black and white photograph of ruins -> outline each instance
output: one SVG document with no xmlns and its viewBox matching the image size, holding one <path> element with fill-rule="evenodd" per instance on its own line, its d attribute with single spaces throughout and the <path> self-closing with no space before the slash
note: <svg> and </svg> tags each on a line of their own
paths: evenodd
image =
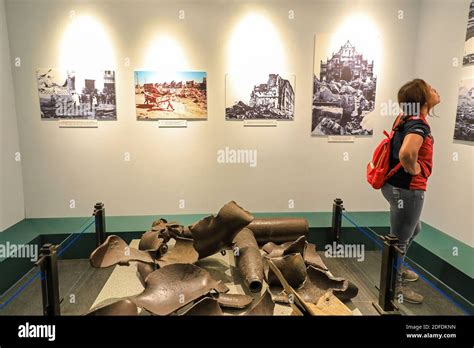
<svg viewBox="0 0 474 348">
<path fill-rule="evenodd" d="M 115 72 L 111 70 L 95 71 L 78 71 L 52 68 L 50 69 L 37 69 L 37 81 L 41 115 L 41 119 L 86 119 L 109 120 L 116 120 L 117 116 L 115 82 Z"/>
<path fill-rule="evenodd" d="M 474 78 L 469 78 L 461 81 L 461 85 L 459 89 L 458 104 L 457 108 L 455 125 L 454 136 L 454 140 L 474 141 Z"/>
<path fill-rule="evenodd" d="M 226 75 L 226 120 L 294 120 L 295 91 L 295 75 L 284 76 L 274 72 L 260 78 L 253 76 L 249 78 L 233 75 Z"/>
<path fill-rule="evenodd" d="M 468 21 L 467 26 L 466 32 L 464 52 L 463 59 L 463 66 L 470 65 L 474 64 L 474 0 L 471 0 L 469 11 Z"/>
<path fill-rule="evenodd" d="M 338 42 L 337 49 L 333 51 L 329 45 L 327 38 L 318 36 L 315 41 L 315 52 L 313 90 L 312 121 L 312 135 L 320 136 L 331 135 L 372 135 L 372 130 L 364 128 L 364 118 L 374 110 L 375 106 L 376 87 L 377 81 L 374 66 L 374 58 L 365 53 L 358 50 L 354 43 L 348 40 Z"/>
</svg>

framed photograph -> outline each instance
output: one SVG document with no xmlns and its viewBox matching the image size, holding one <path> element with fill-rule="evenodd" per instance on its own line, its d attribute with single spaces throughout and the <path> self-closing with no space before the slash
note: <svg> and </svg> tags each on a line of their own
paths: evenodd
<svg viewBox="0 0 474 348">
<path fill-rule="evenodd" d="M 311 134 L 316 136 L 337 135 L 372 135 L 372 130 L 367 129 L 364 118 L 375 109 L 375 101 L 377 80 L 375 68 L 375 57 L 374 50 L 369 47 L 358 47 L 355 40 L 340 37 L 335 40 L 331 35 L 316 35 L 315 41 L 313 88 L 312 123 Z"/>
<path fill-rule="evenodd" d="M 295 76 L 278 73 L 269 73 L 249 76 L 226 74 L 226 109 L 225 114 L 226 120 L 294 120 L 295 98 Z"/>
<path fill-rule="evenodd" d="M 471 0 L 470 4 L 468 21 L 466 33 L 463 60 L 463 66 L 471 65 L 474 64 L 474 0 Z"/>
<path fill-rule="evenodd" d="M 474 141 L 474 78 L 470 78 L 461 80 L 461 85 L 459 89 L 458 100 L 458 104 L 457 108 L 454 135 L 454 140 Z"/>
<path fill-rule="evenodd" d="M 115 72 L 111 70 L 92 72 L 84 72 L 71 70 L 53 69 L 37 69 L 37 81 L 41 115 L 41 119 L 83 119 L 106 120 L 117 120 L 115 83 Z"/>
<path fill-rule="evenodd" d="M 143 71 L 135 71 L 134 75 L 135 85 L 135 94 L 136 114 L 137 120 L 150 120 L 171 119 L 194 120 L 203 120 L 207 119 L 207 73 L 196 71 L 173 72 Z"/>
</svg>

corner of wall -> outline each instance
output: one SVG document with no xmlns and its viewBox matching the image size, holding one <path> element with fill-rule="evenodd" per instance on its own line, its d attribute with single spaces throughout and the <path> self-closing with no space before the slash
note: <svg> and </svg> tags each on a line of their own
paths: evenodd
<svg viewBox="0 0 474 348">
<path fill-rule="evenodd" d="M 10 52 L 10 47 L 6 17 L 6 5 L 4 0 L 0 0 L 0 70 L 1 74 L 0 83 L 0 149 L 1 156 L 0 169 L 0 232 L 25 218 L 23 180 L 17 118 Z"/>
</svg>

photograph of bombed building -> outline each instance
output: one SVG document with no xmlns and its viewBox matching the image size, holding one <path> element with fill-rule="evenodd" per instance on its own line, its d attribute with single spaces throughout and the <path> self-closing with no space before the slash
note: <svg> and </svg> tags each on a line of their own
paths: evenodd
<svg viewBox="0 0 474 348">
<path fill-rule="evenodd" d="M 471 0 L 470 5 L 469 12 L 468 21 L 465 40 L 465 45 L 463 59 L 463 66 L 470 65 L 474 64 L 474 0 Z"/>
<path fill-rule="evenodd" d="M 269 74 L 266 82 L 262 83 L 255 83 L 255 79 L 246 79 L 243 82 L 241 77 L 230 75 L 226 75 L 226 120 L 264 120 L 268 119 L 285 120 L 293 120 L 295 99 L 294 84 L 295 79 L 294 75 L 284 77 L 279 74 Z"/>
<path fill-rule="evenodd" d="M 135 91 L 136 115 L 138 120 L 180 119 L 207 119 L 207 72 L 170 72 L 172 73 L 149 71 L 135 71 Z"/>
<path fill-rule="evenodd" d="M 469 78 L 461 81 L 461 85 L 459 91 L 458 102 L 454 134 L 454 140 L 474 141 L 474 78 Z"/>
<path fill-rule="evenodd" d="M 115 85 L 115 72 L 111 70 L 96 72 L 85 72 L 69 70 L 55 69 L 37 69 L 37 80 L 41 114 L 42 119 L 82 119 L 117 120 Z"/>
<path fill-rule="evenodd" d="M 344 41 L 337 52 L 328 53 L 328 47 L 324 47 L 327 41 L 316 39 L 315 44 L 314 80 L 313 87 L 312 135 L 372 135 L 372 130 L 364 129 L 363 124 L 364 117 L 375 109 L 376 79 L 374 68 L 374 60 L 370 60 L 362 53 L 348 40 Z M 317 53 L 326 52 L 325 59 L 317 60 Z"/>
</svg>

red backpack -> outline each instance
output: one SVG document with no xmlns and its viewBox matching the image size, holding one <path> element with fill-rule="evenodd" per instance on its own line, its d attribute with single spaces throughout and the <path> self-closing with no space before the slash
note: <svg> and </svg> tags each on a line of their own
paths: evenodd
<svg viewBox="0 0 474 348">
<path fill-rule="evenodd" d="M 391 177 L 399 170 L 401 166 L 400 162 L 389 172 L 390 161 L 391 147 L 391 140 L 394 135 L 394 130 L 395 126 L 393 126 L 390 135 L 385 130 L 383 133 L 386 137 L 379 143 L 375 150 L 373 154 L 372 160 L 368 163 L 367 168 L 366 174 L 367 180 L 371 186 L 375 189 L 380 189 L 390 177 Z M 398 124 L 401 115 L 399 115 L 394 125 Z"/>
</svg>

